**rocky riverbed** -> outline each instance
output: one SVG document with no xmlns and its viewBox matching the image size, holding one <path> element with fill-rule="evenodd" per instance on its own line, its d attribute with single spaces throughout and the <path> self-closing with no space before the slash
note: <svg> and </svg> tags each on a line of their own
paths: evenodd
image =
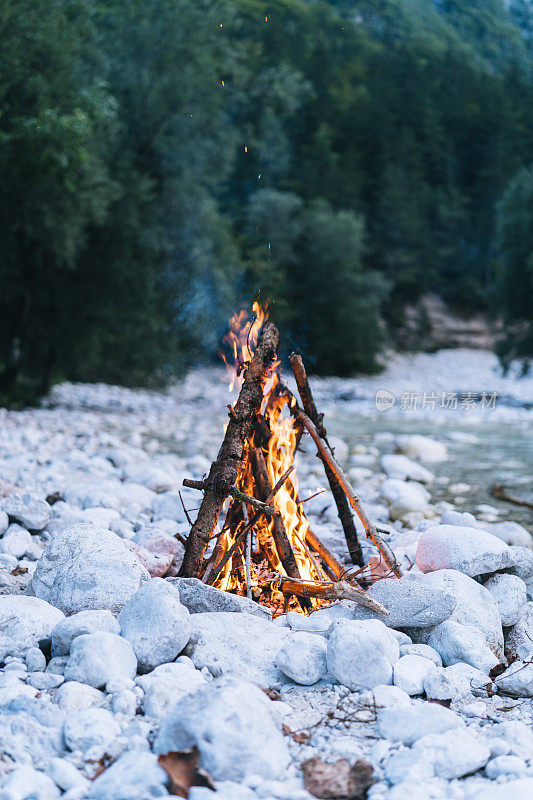
<svg viewBox="0 0 533 800">
<path fill-rule="evenodd" d="M 404 578 L 379 580 L 370 591 L 392 612 L 384 619 L 346 600 L 305 617 L 292 612 L 272 620 L 267 608 L 175 576 L 183 548 L 175 534 L 187 535 L 188 525 L 177 492 L 184 477 L 202 478 L 219 446 L 228 395 L 218 370 L 198 371 L 165 393 L 137 391 L 102 385 L 61 385 L 39 409 L 0 412 L 0 797 L 4 800 L 144 800 L 168 796 L 170 783 L 157 755 L 196 746 L 216 789 L 191 787 L 191 800 L 300 800 L 357 796 L 359 778 L 372 800 L 527 798 L 533 797 L 533 551 L 526 513 L 476 495 L 465 464 L 476 460 L 488 426 L 508 425 L 522 443 L 530 434 L 531 381 L 498 378 L 492 366 L 476 375 L 471 354 L 457 357 L 455 371 L 444 353 L 421 364 L 399 359 L 378 379 L 315 381 L 316 394 L 331 423 L 336 451 L 373 520 L 389 531 L 388 539 L 405 570 Z M 329 491 L 305 504 L 314 531 L 344 563 L 349 556 Z M 478 408 L 400 408 L 403 392 L 474 392 Z M 305 439 L 297 460 L 301 495 L 308 496 L 326 483 L 309 441 Z M 529 473 L 519 447 L 510 446 L 502 458 L 516 462 L 515 477 Z M 384 388 L 399 399 L 386 413 L 376 410 L 375 393 Z M 496 392 L 506 400 L 481 409 L 481 395 Z M 194 516 L 199 494 L 186 489 L 182 496 Z"/>
</svg>

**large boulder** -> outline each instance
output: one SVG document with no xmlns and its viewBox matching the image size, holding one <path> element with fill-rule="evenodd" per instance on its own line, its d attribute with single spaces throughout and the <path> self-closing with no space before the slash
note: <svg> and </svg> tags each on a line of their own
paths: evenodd
<svg viewBox="0 0 533 800">
<path fill-rule="evenodd" d="M 282 778 L 289 763 L 288 746 L 280 730 L 273 707 L 273 703 L 258 687 L 235 678 L 219 678 L 181 699 L 163 719 L 154 743 L 154 752 L 161 753 L 184 750 L 194 746 L 198 747 L 200 754 L 200 763 L 215 780 L 241 782 L 249 775 L 256 775 L 268 780 Z"/>
<path fill-rule="evenodd" d="M 340 619 L 333 623 L 329 631 L 327 654 L 327 664 L 329 672 L 342 684 L 353 691 L 371 689 L 380 684 L 392 684 L 393 666 L 399 657 L 399 644 L 392 632 L 379 620 L 353 621 Z"/>
<path fill-rule="evenodd" d="M 503 633 L 499 611 L 495 601 L 490 592 L 470 577 L 458 571 L 444 569 L 429 573 L 424 577 L 428 584 L 454 595 L 457 602 L 456 607 L 448 619 L 466 625 L 471 625 L 481 630 L 489 647 L 501 662 L 503 654 Z M 425 628 L 407 629 L 412 638 L 427 644 L 432 629 Z"/>
<path fill-rule="evenodd" d="M 435 525 L 423 532 L 419 539 L 416 554 L 416 564 L 423 573 L 446 569 L 454 569 L 472 577 L 508 568 L 514 566 L 514 559 L 510 547 L 496 537 L 477 528 L 465 527 L 453 525 Z"/>
<path fill-rule="evenodd" d="M 142 586 L 131 598 L 119 614 L 118 619 L 121 629 L 121 635 L 132 644 L 141 671 L 148 671 L 163 663 L 173 661 L 187 644 L 190 634 L 189 611 L 181 604 L 178 589 L 160 578 L 154 578 Z"/>
<path fill-rule="evenodd" d="M 190 618 L 191 630 L 189 642 L 184 652 L 189 656 L 198 669 L 206 667 L 215 678 L 224 675 L 235 675 L 265 687 L 285 681 L 284 675 L 276 666 L 275 662 L 278 652 L 292 634 L 290 630 L 245 613 L 239 615 L 229 612 L 214 612 L 212 613 L 192 614 Z"/>
<path fill-rule="evenodd" d="M 182 697 L 193 692 L 206 683 L 206 679 L 199 670 L 195 669 L 191 662 L 185 659 L 189 663 L 174 662 L 157 666 L 152 672 L 138 677 L 136 682 L 142 689 L 144 693 L 142 704 L 144 712 L 146 716 L 159 719 L 166 714 L 177 701 Z"/>
<path fill-rule="evenodd" d="M 500 662 L 488 645 L 482 631 L 471 625 L 465 625 L 452 620 L 447 620 L 434 628 L 431 632 L 427 643 L 439 653 L 445 666 L 450 666 L 460 662 L 468 664 L 486 673 L 487 673 Z"/>
<path fill-rule="evenodd" d="M 0 595 L 0 662 L 8 656 L 21 656 L 29 649 L 36 646 L 40 640 L 48 638 L 55 626 L 64 618 L 64 614 L 58 609 L 41 599 L 20 595 Z"/>
<path fill-rule="evenodd" d="M 120 537 L 108 530 L 98 528 L 89 523 L 79 523 L 58 532 L 41 557 L 28 587 L 27 593 L 45 600 L 68 614 L 90 609 L 107 609 L 116 614 L 150 575 Z"/>
</svg>

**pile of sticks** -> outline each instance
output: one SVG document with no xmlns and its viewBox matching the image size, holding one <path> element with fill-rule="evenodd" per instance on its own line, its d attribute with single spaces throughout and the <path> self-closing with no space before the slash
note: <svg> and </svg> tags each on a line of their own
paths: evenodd
<svg viewBox="0 0 533 800">
<path fill-rule="evenodd" d="M 324 600 L 349 599 L 386 615 L 387 610 L 362 588 L 312 532 L 309 528 L 302 546 L 316 568 L 317 580 L 302 580 L 295 555 L 276 506 L 276 496 L 283 485 L 299 503 L 289 477 L 294 468 L 290 466 L 273 487 L 270 482 L 264 456 L 271 433 L 265 414 L 259 413 L 264 399 L 263 389 L 274 361 L 279 341 L 278 329 L 267 320 L 263 325 L 252 359 L 247 364 L 241 390 L 235 405 L 229 407 L 229 420 L 217 458 L 212 464 L 208 476 L 202 481 L 185 480 L 183 485 L 203 491 L 203 497 L 196 520 L 191 527 L 180 572 L 181 576 L 198 578 L 213 585 L 231 557 L 233 569 L 242 570 L 242 581 L 250 597 L 250 566 L 252 533 L 262 517 L 272 518 L 271 536 L 261 541 L 262 552 L 268 565 L 282 564 L 285 575 L 266 571 L 265 581 L 283 593 L 286 607 L 290 598 L 296 598 L 303 611 L 309 611 L 313 597 Z M 317 411 L 301 356 L 293 353 L 290 360 L 302 404 L 281 382 L 276 387 L 276 399 L 285 401 L 294 419 L 298 442 L 306 429 L 315 443 L 335 501 L 352 560 L 360 568 L 364 567 L 361 548 L 351 511 L 359 517 L 367 538 L 371 539 L 392 574 L 401 577 L 401 571 L 392 552 L 369 519 L 330 447 L 321 414 Z M 244 470 L 252 470 L 254 495 L 246 494 L 238 487 L 238 479 Z M 214 534 L 227 498 L 230 502 L 221 533 Z M 230 547 L 225 546 L 227 530 L 239 531 Z M 216 536 L 216 542 L 208 559 L 204 558 L 210 543 Z"/>
</svg>

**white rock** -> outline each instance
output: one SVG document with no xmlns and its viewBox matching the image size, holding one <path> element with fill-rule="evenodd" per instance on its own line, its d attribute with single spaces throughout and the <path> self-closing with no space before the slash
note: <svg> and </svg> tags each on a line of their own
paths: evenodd
<svg viewBox="0 0 533 800">
<path fill-rule="evenodd" d="M 411 700 L 408 694 L 402 689 L 397 686 L 391 685 L 378 685 L 372 689 L 361 693 L 359 696 L 359 701 L 361 704 L 379 708 L 382 707 L 407 707 L 411 705 Z"/>
<path fill-rule="evenodd" d="M 28 592 L 49 602 L 69 614 L 88 609 L 107 609 L 117 613 L 146 579 L 150 578 L 147 572 L 120 537 L 105 529 L 100 529 L 90 524 L 80 523 L 58 532 L 43 554 L 28 587 Z"/>
<path fill-rule="evenodd" d="M 3 536 L 9 525 L 9 520 L 8 516 L 4 511 L 0 510 L 0 536 Z"/>
<path fill-rule="evenodd" d="M 418 481 L 422 483 L 431 483 L 435 478 L 434 474 L 418 463 L 403 455 L 391 454 L 386 454 L 380 458 L 381 467 L 389 477 L 398 478 L 402 480 L 411 480 Z"/>
<path fill-rule="evenodd" d="M 46 774 L 55 782 L 58 787 L 64 791 L 68 790 L 74 787 L 82 787 L 87 790 L 90 785 L 89 781 L 80 773 L 72 763 L 64 758 L 55 757 L 50 760 L 46 766 Z"/>
<path fill-rule="evenodd" d="M 29 672 L 45 671 L 46 667 L 46 658 L 43 652 L 37 647 L 32 647 L 25 653 L 25 662 Z"/>
<path fill-rule="evenodd" d="M 421 627 L 432 627 L 447 619 L 453 612 L 457 604 L 455 597 L 448 591 L 436 587 L 429 582 L 424 575 L 407 573 L 401 578 L 388 578 L 377 581 L 369 590 L 369 594 L 384 605 L 390 613 L 387 617 L 353 603 L 353 619 L 378 619 L 390 628 Z"/>
<path fill-rule="evenodd" d="M 423 694 L 424 690 L 424 679 L 437 668 L 434 663 L 428 659 L 415 655 L 406 655 L 399 658 L 394 665 L 394 672 L 393 679 L 394 685 L 404 690 L 407 694 L 411 696 Z"/>
<path fill-rule="evenodd" d="M 527 590 L 525 582 L 516 575 L 504 574 L 496 574 L 484 583 L 485 588 L 491 593 L 499 609 L 502 622 L 502 625 L 507 627 L 515 625 L 521 616 L 521 612 L 527 601 Z"/>
<path fill-rule="evenodd" d="M 381 485 L 379 492 L 379 497 L 389 502 L 391 514 L 394 511 L 393 519 L 398 519 L 404 514 L 415 511 L 420 511 L 424 514 L 428 507 L 428 503 L 430 499 L 430 495 L 428 491 L 418 483 L 414 482 L 407 482 L 394 478 L 388 478 Z"/>
<path fill-rule="evenodd" d="M 69 716 L 64 724 L 63 733 L 66 745 L 71 750 L 76 750 L 84 753 L 96 744 L 107 750 L 113 741 L 120 734 L 120 728 L 109 711 L 102 708 L 90 708 L 81 710 Z"/>
<path fill-rule="evenodd" d="M 219 590 L 195 578 L 172 577 L 167 578 L 167 582 L 179 590 L 180 601 L 191 613 L 214 612 L 232 612 L 252 614 L 265 619 L 272 619 L 270 610 L 250 599 Z M 307 619 L 301 614 L 295 614 L 300 618 Z"/>
<path fill-rule="evenodd" d="M 60 796 L 60 791 L 54 782 L 45 773 L 35 770 L 31 765 L 25 765 L 16 768 L 8 774 L 1 786 L 1 794 L 2 800 L 54 800 Z"/>
<path fill-rule="evenodd" d="M 10 518 L 18 522 L 25 528 L 32 530 L 42 530 L 46 525 L 50 516 L 50 505 L 34 494 L 28 493 L 17 493 L 0 499 L 0 509 L 4 511 Z"/>
<path fill-rule="evenodd" d="M 308 617 L 302 614 L 294 611 L 289 611 L 286 615 L 286 621 L 293 631 L 299 631 L 311 633 L 319 635 L 325 635 L 332 621 L 331 617 L 322 616 L 317 618 L 313 612 Z M 277 617 L 275 622 L 279 622 L 281 618 Z"/>
<path fill-rule="evenodd" d="M 525 663 L 520 661 L 516 661 L 503 673 L 496 678 L 495 681 L 499 689 L 506 694 L 516 697 L 533 697 L 533 663 Z"/>
<path fill-rule="evenodd" d="M 89 794 L 90 800 L 145 800 L 167 796 L 166 786 L 168 782 L 168 774 L 157 764 L 157 756 L 145 750 L 132 750 L 123 755 L 93 781 Z"/>
<path fill-rule="evenodd" d="M 428 645 L 422 644 L 400 644 L 400 657 L 407 655 L 415 655 L 423 657 L 433 662 L 436 666 L 441 667 L 442 665 L 442 658 L 438 652 Z"/>
<path fill-rule="evenodd" d="M 440 525 L 453 525 L 461 527 L 476 527 L 476 519 L 473 514 L 465 512 L 460 512 L 453 510 L 448 510 L 441 516 Z M 451 490 L 454 487 L 450 487 Z"/>
<path fill-rule="evenodd" d="M 427 574 L 426 579 L 428 583 L 440 588 L 454 595 L 457 604 L 449 619 L 465 625 L 472 625 L 480 629 L 483 633 L 487 643 L 499 660 L 503 658 L 503 634 L 500 615 L 497 605 L 489 591 L 470 577 L 456 570 L 439 570 Z M 417 638 L 425 644 L 429 636 L 428 629 L 418 629 L 415 636 L 413 631 L 413 638 Z"/>
<path fill-rule="evenodd" d="M 38 645 L 39 641 L 50 636 L 52 629 L 64 616 L 62 612 L 40 599 L 21 595 L 0 595 L 0 661 L 5 660 L 6 655 L 21 656 L 29 649 Z"/>
<path fill-rule="evenodd" d="M 73 483 L 66 487 L 63 492 L 63 497 L 66 502 L 83 509 L 98 506 L 118 510 L 122 508 L 133 507 L 139 510 L 144 509 L 149 509 L 153 499 L 156 495 L 150 490 L 140 484 L 130 483 L 124 483 L 116 479 L 109 479 L 102 480 L 86 480 Z"/>
<path fill-rule="evenodd" d="M 27 680 L 28 685 L 30 685 L 40 690 L 44 690 L 56 688 L 64 682 L 64 676 L 47 672 L 36 672 L 29 673 Z"/>
<path fill-rule="evenodd" d="M 154 521 L 162 519 L 169 519 L 174 520 L 180 523 L 188 523 L 179 496 L 179 489 L 172 491 L 168 491 L 155 495 L 152 500 L 152 508 Z"/>
<path fill-rule="evenodd" d="M 511 567 L 514 563 L 512 552 L 501 540 L 479 529 L 452 525 L 436 525 L 423 532 L 419 539 L 416 554 L 416 564 L 424 573 L 446 569 L 454 569 L 470 576 L 475 576 Z"/>
<path fill-rule="evenodd" d="M 463 727 L 464 723 L 459 716 L 449 709 L 433 703 L 421 702 L 406 708 L 378 709 L 378 729 L 381 737 L 394 741 L 399 741 L 407 745 L 411 745 L 417 740 L 429 734 L 439 734 L 452 729 Z"/>
<path fill-rule="evenodd" d="M 433 751 L 429 750 L 405 749 L 395 753 L 384 763 L 384 771 L 388 782 L 394 785 L 401 784 L 408 781 L 420 785 L 427 787 L 429 779 L 433 778 L 435 774 L 434 755 Z"/>
<path fill-rule="evenodd" d="M 195 691 L 207 682 L 200 671 L 195 669 L 192 664 L 174 662 L 156 667 L 152 672 L 137 678 L 137 683 L 144 693 L 142 704 L 145 716 L 161 719 L 180 698 Z"/>
<path fill-rule="evenodd" d="M 109 610 L 88 610 L 79 612 L 63 619 L 55 626 L 52 632 L 52 656 L 69 655 L 73 640 L 80 635 L 102 631 L 118 634 L 120 633 L 120 625 Z"/>
<path fill-rule="evenodd" d="M 428 674 L 424 681 L 424 690 L 428 699 L 445 700 L 457 700 L 467 698 L 478 692 L 485 694 L 487 684 L 491 683 L 489 676 L 474 667 L 464 663 L 458 663 L 449 667 L 439 668 Z"/>
<path fill-rule="evenodd" d="M 55 694 L 54 700 L 62 711 L 70 715 L 80 710 L 97 706 L 102 705 L 105 700 L 105 695 L 100 691 L 89 685 L 75 681 L 67 681 L 60 686 Z"/>
<path fill-rule="evenodd" d="M 523 606 L 517 623 L 506 631 L 505 642 L 505 652 L 509 655 L 517 656 L 522 660 L 533 660 L 533 602 L 528 602 Z"/>
<path fill-rule="evenodd" d="M 108 682 L 125 678 L 133 678 L 137 670 L 137 661 L 131 643 L 122 637 L 112 633 L 100 631 L 90 634 L 84 634 L 76 638 L 72 643 L 69 659 L 65 668 L 65 680 L 70 681 L 77 681 L 98 688 L 105 686 Z"/>
<path fill-rule="evenodd" d="M 489 739 L 488 743 L 497 739 L 504 739 L 511 746 L 507 752 L 520 757 L 526 760 L 530 760 L 533 752 L 533 731 L 530 725 L 518 720 L 514 721 L 507 720 L 491 726 L 485 726 L 483 732 Z"/>
<path fill-rule="evenodd" d="M 272 708 L 272 701 L 257 687 L 234 678 L 219 678 L 180 700 L 163 720 L 154 744 L 154 752 L 161 753 L 185 749 L 196 745 L 200 752 L 200 763 L 216 781 L 230 780 L 241 782 L 249 775 L 258 775 L 268 779 L 283 777 L 289 761 L 288 745 L 281 733 Z"/>
<path fill-rule="evenodd" d="M 486 765 L 490 757 L 490 751 L 486 744 L 478 740 L 470 731 L 459 729 L 454 729 L 441 733 L 428 735 L 416 741 L 414 749 L 418 752 L 425 751 L 429 748 L 433 751 L 435 774 L 439 777 L 449 780 L 462 777 L 466 775 L 477 771 Z"/>
<path fill-rule="evenodd" d="M 502 775 L 509 775 L 518 776 L 522 775 L 526 772 L 527 766 L 525 761 L 517 756 L 507 755 L 501 755 L 491 760 L 485 767 L 485 774 L 491 779 L 495 779 Z"/>
<path fill-rule="evenodd" d="M 399 657 L 399 646 L 397 641 L 383 623 L 377 620 L 356 621 L 346 620 L 338 620 L 332 624 L 329 634 L 327 653 L 328 670 L 339 682 L 352 690 L 370 689 L 379 684 L 392 684 L 393 666 Z"/>
<path fill-rule="evenodd" d="M 486 673 L 499 663 L 498 659 L 487 645 L 485 637 L 481 631 L 473 626 L 459 623 L 452 620 L 447 620 L 434 628 L 431 632 L 427 643 L 439 653 L 445 666 L 450 666 L 459 662 L 466 663 Z"/>
<path fill-rule="evenodd" d="M 125 481 L 140 484 L 155 492 L 164 492 L 175 488 L 182 483 L 180 479 L 176 474 L 171 474 L 158 467 L 146 462 L 141 463 L 130 463 L 125 466 L 122 471 L 122 476 Z"/>
<path fill-rule="evenodd" d="M 397 436 L 395 440 L 395 448 L 397 452 L 402 453 L 412 458 L 428 462 L 438 462 L 446 460 L 447 456 L 447 448 L 444 444 L 428 437 L 417 434 L 403 434 Z"/>
<path fill-rule="evenodd" d="M 187 644 L 190 634 L 189 611 L 180 602 L 178 590 L 168 582 L 158 578 L 154 578 L 142 586 L 131 598 L 120 613 L 118 619 L 123 637 L 131 642 L 141 670 L 148 671 L 158 665 L 175 659 Z"/>
<path fill-rule="evenodd" d="M 129 716 L 135 715 L 137 710 L 140 705 L 140 699 L 135 692 L 127 689 L 124 689 L 112 695 L 112 703 L 111 707 L 114 714 L 121 714 Z"/>
<path fill-rule="evenodd" d="M 282 646 L 275 659 L 276 666 L 289 678 L 302 685 L 313 685 L 324 676 L 327 670 L 326 654 L 327 650 L 327 642 L 321 637 L 304 632 L 294 633 L 288 641 Z"/>
<path fill-rule="evenodd" d="M 0 540 L 0 551 L 8 555 L 11 555 L 18 559 L 22 558 L 32 546 L 32 536 L 27 530 L 16 524 L 11 524 L 3 536 Z"/>
<path fill-rule="evenodd" d="M 525 778 L 511 781 L 505 783 L 503 788 L 500 782 L 488 787 L 485 786 L 470 796 L 468 800 L 502 800 L 502 791 L 504 787 L 506 797 L 513 800 L 530 800 L 533 795 L 533 778 Z"/>
<path fill-rule="evenodd" d="M 237 615 L 230 612 L 214 612 L 212 613 L 192 614 L 190 618 L 191 628 L 190 639 L 185 651 L 199 670 L 206 667 L 215 678 L 224 675 L 235 675 L 265 687 L 287 680 L 274 663 L 278 652 L 292 634 L 289 629 L 277 626 L 273 623 L 245 613 Z"/>
<path fill-rule="evenodd" d="M 513 521 L 503 521 L 487 526 L 487 530 L 493 535 L 500 539 L 510 546 L 514 546 L 523 547 L 531 549 L 533 546 L 533 538 L 529 531 L 521 525 Z"/>
</svg>

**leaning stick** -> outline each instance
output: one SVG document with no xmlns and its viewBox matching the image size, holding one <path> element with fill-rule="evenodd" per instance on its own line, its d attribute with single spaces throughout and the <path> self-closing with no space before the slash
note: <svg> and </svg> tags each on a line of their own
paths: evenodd
<svg viewBox="0 0 533 800">
<path fill-rule="evenodd" d="M 275 508 L 243 492 L 235 485 L 232 485 L 228 491 L 228 495 L 242 502 L 246 503 L 269 516 L 274 516 L 277 512 Z M 188 479 L 183 479 L 183 485 L 187 487 L 205 491 L 206 483 L 207 482 Z"/>
<path fill-rule="evenodd" d="M 317 598 L 328 600 L 338 600 L 345 599 L 353 601 L 373 611 L 388 616 L 390 612 L 382 604 L 361 588 L 345 581 L 331 582 L 298 581 L 294 579 L 279 576 L 273 582 L 274 588 L 278 587 L 286 596 L 291 594 L 312 599 Z"/>
<path fill-rule="evenodd" d="M 342 469 L 336 461 L 327 445 L 319 434 L 314 424 L 301 409 L 297 408 L 293 410 L 312 437 L 321 456 L 327 463 L 345 494 L 351 506 L 358 516 L 362 523 L 367 537 L 371 539 L 388 566 L 398 578 L 402 576 L 402 571 L 390 547 L 385 543 L 368 517 Z"/>
<path fill-rule="evenodd" d="M 336 558 L 322 542 L 318 538 L 309 527 L 305 538 L 310 547 L 316 551 L 321 558 L 330 576 L 335 580 L 339 580 L 344 568 Z"/>
<path fill-rule="evenodd" d="M 507 494 L 505 488 L 500 484 L 495 484 L 492 488 L 492 495 L 497 499 L 508 502 L 515 505 L 529 508 L 533 508 L 533 503 L 527 500 L 511 495 Z"/>
<path fill-rule="evenodd" d="M 202 569 L 204 554 L 213 533 L 224 502 L 237 480 L 239 468 L 243 455 L 245 442 L 252 433 L 256 418 L 262 402 L 264 380 L 274 359 L 279 340 L 279 332 L 273 323 L 267 321 L 263 325 L 253 357 L 247 366 L 243 384 L 238 398 L 229 415 L 229 419 L 223 441 L 216 460 L 212 463 L 205 485 L 204 494 L 197 518 L 190 531 L 183 561 L 178 574 L 184 577 L 199 577 Z"/>
<path fill-rule="evenodd" d="M 319 454 L 324 466 L 327 479 L 336 504 L 340 521 L 343 528 L 349 552 L 354 564 L 362 567 L 364 563 L 363 554 L 346 495 L 339 483 L 334 471 L 319 450 Z M 312 421 L 320 436 L 325 442 L 329 450 L 325 429 L 322 423 L 323 417 L 317 410 L 307 376 L 303 360 L 299 354 L 293 352 L 289 359 L 298 388 L 304 410 L 308 417 Z"/>
</svg>

